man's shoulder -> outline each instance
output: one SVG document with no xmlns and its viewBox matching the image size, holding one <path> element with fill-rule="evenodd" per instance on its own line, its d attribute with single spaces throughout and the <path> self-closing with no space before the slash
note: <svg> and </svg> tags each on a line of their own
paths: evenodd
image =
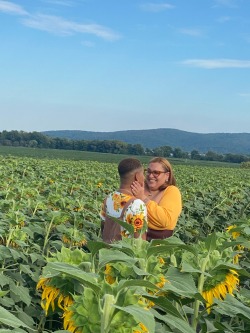
<svg viewBox="0 0 250 333">
<path fill-rule="evenodd" d="M 133 203 L 138 204 L 145 204 L 144 201 L 138 198 L 133 197 L 135 198 L 133 198 Z"/>
<path fill-rule="evenodd" d="M 138 198 L 133 197 L 132 199 L 131 197 L 131 201 L 129 206 L 133 207 L 134 208 L 141 207 L 139 208 L 144 207 L 146 208 L 146 205 L 143 200 L 142 200 Z"/>
</svg>

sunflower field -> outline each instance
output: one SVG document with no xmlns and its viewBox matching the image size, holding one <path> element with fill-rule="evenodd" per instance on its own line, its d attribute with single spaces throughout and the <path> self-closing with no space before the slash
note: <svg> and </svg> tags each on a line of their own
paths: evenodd
<svg viewBox="0 0 250 333">
<path fill-rule="evenodd" d="M 111 245 L 103 243 L 100 237 L 100 207 L 105 196 L 118 187 L 117 164 L 86 161 L 53 160 L 8 156 L 0 157 L 0 332 L 31 333 L 69 332 L 74 333 L 236 333 L 250 332 L 250 262 L 249 258 L 250 240 L 250 173 L 248 169 L 201 166 L 174 165 L 174 171 L 183 199 L 183 210 L 173 236 L 167 239 L 148 242 L 141 239 L 125 239 Z"/>
</svg>

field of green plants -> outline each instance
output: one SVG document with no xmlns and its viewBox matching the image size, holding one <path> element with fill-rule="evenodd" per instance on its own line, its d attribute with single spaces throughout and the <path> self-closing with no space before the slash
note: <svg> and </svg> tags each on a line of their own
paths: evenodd
<svg viewBox="0 0 250 333">
<path fill-rule="evenodd" d="M 250 213 L 250 173 L 248 169 L 194 165 L 173 165 L 177 181 L 183 197 L 183 210 L 173 237 L 165 240 L 148 242 L 138 239 L 125 239 L 113 245 L 104 244 L 100 238 L 100 221 L 99 214 L 101 203 L 107 193 L 118 187 L 117 163 L 108 163 L 95 161 L 39 158 L 5 155 L 0 155 L 0 328 L 0 332 L 31 333 L 69 332 L 76 333 L 196 333 L 213 333 L 250 332 L 250 287 L 249 283 Z"/>
</svg>

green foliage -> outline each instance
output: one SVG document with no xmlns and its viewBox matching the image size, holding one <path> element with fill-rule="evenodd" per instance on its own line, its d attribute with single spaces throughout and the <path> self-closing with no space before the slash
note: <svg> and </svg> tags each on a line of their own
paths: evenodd
<svg viewBox="0 0 250 333">
<path fill-rule="evenodd" d="M 42 132 L 52 137 L 58 137 L 77 140 L 117 140 L 133 144 L 137 143 L 143 146 L 151 149 L 168 145 L 173 148 L 179 148 L 182 150 L 190 152 L 193 150 L 197 150 L 201 153 L 205 153 L 209 150 L 212 150 L 217 153 L 223 153 L 250 154 L 250 148 L 249 144 L 250 140 L 250 133 L 215 133 L 205 134 L 188 132 L 175 129 L 165 128 L 160 129 L 138 130 L 132 130 L 113 132 L 101 132 L 79 131 L 47 131 Z"/>
<path fill-rule="evenodd" d="M 250 161 L 246 162 L 242 162 L 240 165 L 241 168 L 250 169 Z"/>
<path fill-rule="evenodd" d="M 249 161 L 249 141 L 245 141 L 247 146 L 242 154 L 243 145 L 238 143 L 246 134 L 223 135 L 223 140 L 220 134 L 211 134 L 205 135 L 168 129 L 156 129 L 158 130 L 134 131 L 129 131 L 109 133 L 101 133 L 77 131 L 55 131 L 45 132 L 48 136 L 38 132 L 10 131 L 6 131 L 0 132 L 0 146 L 13 147 L 28 147 L 34 149 L 45 149 L 83 151 L 110 154 L 145 156 L 161 156 L 169 158 L 172 157 L 186 160 L 187 159 L 205 160 L 220 162 L 238 163 Z M 169 145 L 172 142 L 171 146 L 166 146 L 166 141 Z M 79 139 L 78 134 L 84 138 Z M 46 154 L 46 151 L 40 154 Z M 206 147 L 210 147 L 208 151 Z M 18 155 L 21 152 L 17 151 Z M 159 139 L 159 146 L 157 143 Z"/>
<path fill-rule="evenodd" d="M 166 332 L 192 332 L 192 325 L 196 327 L 199 333 L 216 331 L 223 332 L 235 330 L 240 333 L 249 330 L 249 324 L 245 307 L 249 306 L 249 270 L 250 208 L 249 202 L 250 190 L 250 173 L 244 168 L 228 168 L 180 164 L 174 164 L 174 170 L 183 198 L 183 210 L 177 225 L 174 236 L 167 240 L 147 242 L 130 239 L 110 245 L 104 244 L 100 238 L 100 223 L 99 214 L 101 203 L 108 192 L 112 191 L 118 186 L 117 163 L 106 163 L 94 161 L 1 156 L 0 178 L 0 307 L 1 329 L 20 333 L 33 332 L 55 332 L 63 329 L 62 318 L 63 310 L 58 305 L 59 294 L 55 302 L 55 311 L 51 305 L 47 317 L 41 305 L 42 289 L 36 287 L 41 275 L 48 280 L 47 285 L 51 297 L 57 293 L 56 285 L 64 295 L 79 296 L 79 303 L 83 302 L 80 294 L 86 289 L 90 289 L 98 305 L 99 317 L 104 319 L 104 305 L 114 297 L 112 302 L 114 311 L 109 317 L 114 327 L 129 317 L 135 328 L 140 329 L 138 321 L 142 319 L 142 308 L 154 302 L 154 310 L 147 310 L 148 315 L 143 322 L 145 326 L 155 325 L 155 333 Z M 223 280 L 224 273 L 232 268 L 240 274 L 240 289 L 234 294 L 236 302 L 230 304 L 230 301 L 214 303 L 211 314 L 206 313 L 205 303 L 198 288 L 198 282 L 201 275 L 204 279 L 204 286 L 212 285 L 216 281 Z M 196 318 L 197 323 L 190 325 L 194 311 L 193 304 L 199 304 L 201 312 Z M 237 321 L 232 315 L 236 306 L 238 307 Z M 16 320 L 6 320 L 14 316 Z M 232 262 L 236 257 L 239 262 Z M 110 266 L 110 272 L 105 271 Z M 234 227 L 226 231 L 229 226 Z"/>
<path fill-rule="evenodd" d="M 64 138 L 58 138 L 60 137 L 53 138 L 38 132 L 34 132 L 12 131 L 8 132 L 4 131 L 0 133 L 0 145 L 7 146 L 21 147 L 40 148 L 62 149 L 67 150 L 72 150 L 87 151 L 105 153 L 121 154 L 138 155 L 143 155 L 144 151 L 143 147 L 139 144 L 135 144 L 122 142 L 117 140 L 93 140 L 89 141 L 83 140 L 75 140 Z"/>
</svg>

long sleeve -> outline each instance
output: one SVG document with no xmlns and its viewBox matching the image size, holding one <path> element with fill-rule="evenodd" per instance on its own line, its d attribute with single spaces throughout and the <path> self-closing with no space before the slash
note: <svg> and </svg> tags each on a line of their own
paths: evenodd
<svg viewBox="0 0 250 333">
<path fill-rule="evenodd" d="M 160 201 L 159 204 L 151 200 L 147 203 L 148 223 L 148 227 L 152 229 L 159 230 L 167 229 L 168 230 L 173 230 L 177 223 L 178 218 L 181 213 L 182 209 L 182 201 L 181 194 L 179 190 L 176 186 L 171 185 L 166 188 Z"/>
</svg>

